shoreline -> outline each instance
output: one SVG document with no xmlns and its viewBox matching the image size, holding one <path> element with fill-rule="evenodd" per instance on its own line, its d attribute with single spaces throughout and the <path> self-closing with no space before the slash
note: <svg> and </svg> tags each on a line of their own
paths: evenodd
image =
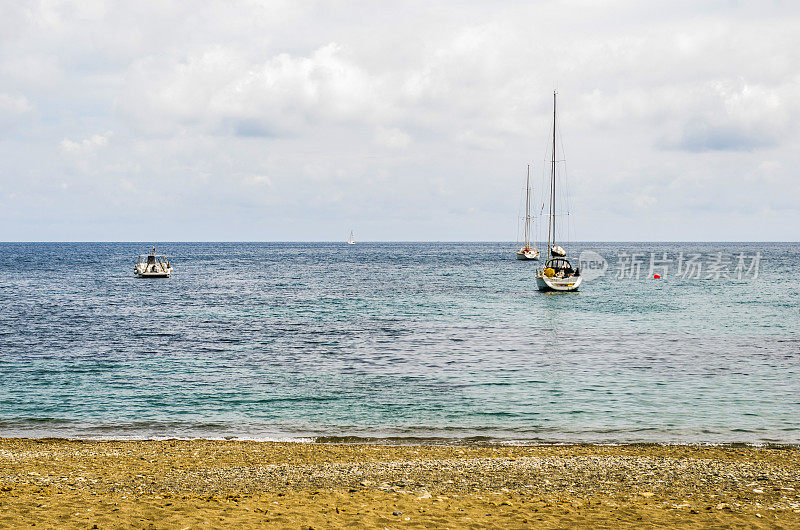
<svg viewBox="0 0 800 530">
<path fill-rule="evenodd" d="M 282 437 L 278 436 L 252 437 L 193 437 L 167 436 L 163 437 L 67 436 L 44 435 L 40 436 L 13 436 L 0 436 L 0 443 L 8 441 L 89 442 L 108 443 L 112 442 L 221 442 L 299 444 L 355 446 L 422 447 L 426 446 L 439 447 L 557 447 L 561 446 L 576 447 L 682 447 L 777 448 L 800 448 L 800 441 L 784 442 L 769 441 L 759 442 L 735 441 L 714 442 L 652 441 L 604 441 L 518 440 L 483 438 L 478 439 L 466 438 L 418 437 L 414 436 L 406 437 L 317 436 Z"/>
<path fill-rule="evenodd" d="M 0 438 L 0 526 L 34 526 L 47 528 L 136 527 L 182 528 L 208 524 L 212 526 L 343 527 L 352 524 L 385 527 L 579 527 L 657 526 L 695 528 L 724 525 L 771 528 L 800 526 L 800 446 L 626 444 L 622 445 L 572 444 L 521 445 L 417 445 L 274 442 L 207 440 L 115 440 Z"/>
</svg>

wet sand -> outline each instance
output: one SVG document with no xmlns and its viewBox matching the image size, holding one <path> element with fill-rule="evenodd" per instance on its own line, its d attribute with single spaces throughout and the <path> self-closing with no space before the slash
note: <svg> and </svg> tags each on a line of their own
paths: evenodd
<svg viewBox="0 0 800 530">
<path fill-rule="evenodd" d="M 240 527 L 317 528 L 361 527 L 478 528 L 663 527 L 800 528 L 800 448 L 794 446 L 766 448 L 737 446 L 544 446 L 530 447 L 345 445 L 193 440 L 110 442 L 64 440 L 0 439 L 0 527 L 75 528 L 157 528 Z"/>
</svg>

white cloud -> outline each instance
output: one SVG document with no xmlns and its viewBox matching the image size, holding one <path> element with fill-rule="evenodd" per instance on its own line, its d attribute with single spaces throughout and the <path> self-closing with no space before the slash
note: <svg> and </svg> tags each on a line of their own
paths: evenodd
<svg viewBox="0 0 800 530">
<path fill-rule="evenodd" d="M 266 187 L 271 187 L 272 183 L 271 179 L 267 176 L 261 175 L 248 175 L 242 179 L 242 182 L 247 185 L 251 186 Z"/>
<path fill-rule="evenodd" d="M 740 79 L 736 80 L 713 81 L 689 91 L 680 98 L 674 98 L 671 117 L 662 125 L 664 129 L 671 132 L 672 137 L 667 137 L 662 143 L 667 147 L 691 151 L 726 150 L 751 150 L 774 145 L 791 132 L 797 98 L 790 96 L 787 101 L 783 96 L 784 87 L 766 87 L 762 85 L 749 84 Z M 792 91 L 800 90 L 800 85 L 791 86 Z"/>
<path fill-rule="evenodd" d="M 477 133 L 473 130 L 467 130 L 456 134 L 456 141 L 470 148 L 485 150 L 497 150 L 503 146 L 503 142 L 495 136 L 489 135 L 484 135 Z"/>
<path fill-rule="evenodd" d="M 216 47 L 174 63 L 148 58 L 136 64 L 134 79 L 121 107 L 147 131 L 177 130 L 188 127 L 209 133 L 267 137 L 298 133 L 304 128 L 321 122 L 350 123 L 373 122 L 382 110 L 376 96 L 380 80 L 373 78 L 351 61 L 336 43 L 330 43 L 317 49 L 308 56 L 296 56 L 285 53 L 277 54 L 260 63 L 244 61 L 236 49 Z"/>
<path fill-rule="evenodd" d="M 2 237 L 49 238 L 46 226 L 33 222 L 29 213 L 44 204 L 59 226 L 97 226 L 92 219 L 105 215 L 109 239 L 120 239 L 131 224 L 113 220 L 129 207 L 169 210 L 176 239 L 208 236 L 241 239 L 239 230 L 207 225 L 209 218 L 242 219 L 251 239 L 295 239 L 341 237 L 336 219 L 372 222 L 376 238 L 489 239 L 513 238 L 520 175 L 530 161 L 538 172 L 546 156 L 553 87 L 559 89 L 561 126 L 574 196 L 578 237 L 605 239 L 683 238 L 703 211 L 705 225 L 719 231 L 717 238 L 748 238 L 747 227 L 728 225 L 731 212 L 765 207 L 800 217 L 796 168 L 800 162 L 800 75 L 797 71 L 799 7 L 785 3 L 653 2 L 614 1 L 613 5 L 573 0 L 502 5 L 481 1 L 432 3 L 239 1 L 202 1 L 189 4 L 80 2 L 5 3 L 0 8 L 0 122 L 2 129 L 0 186 L 19 197 Z M 787 228 L 800 218 L 790 217 L 749 237 L 797 238 Z M 669 219 L 663 234 L 643 229 L 654 215 Z M 148 195 L 153 179 L 161 183 L 158 194 Z M 50 196 L 59 181 L 69 186 Z M 66 156 L 51 157 L 54 145 Z"/>
<path fill-rule="evenodd" d="M 375 133 L 375 144 L 392 149 L 404 149 L 408 147 L 411 142 L 410 136 L 398 128 L 390 127 L 378 127 Z"/>
<path fill-rule="evenodd" d="M 101 135 L 97 134 L 78 142 L 67 139 L 62 140 L 59 145 L 62 152 L 70 154 L 84 154 L 93 152 L 100 148 L 105 147 L 108 143 L 108 138 L 113 133 L 106 133 L 106 135 Z"/>
<path fill-rule="evenodd" d="M 10 94 L 0 93 L 0 114 L 4 115 L 21 114 L 32 111 L 33 107 L 29 101 L 24 96 L 20 95 L 15 96 Z"/>
<path fill-rule="evenodd" d="M 15 95 L 4 93 L 0 93 L 0 138 L 11 135 L 15 129 L 25 121 L 35 109 L 29 100 L 24 95 Z"/>
</svg>

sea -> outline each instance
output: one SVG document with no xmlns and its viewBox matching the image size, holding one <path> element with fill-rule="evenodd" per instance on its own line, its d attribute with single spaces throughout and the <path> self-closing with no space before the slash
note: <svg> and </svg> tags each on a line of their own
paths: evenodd
<svg viewBox="0 0 800 530">
<path fill-rule="evenodd" d="M 515 243 L 223 243 L 163 242 L 155 250 L 168 255 L 175 270 L 169 279 L 138 279 L 132 272 L 138 255 L 150 251 L 152 243 L 0 243 L 0 437 L 51 437 L 115 439 L 191 438 L 341 442 L 538 444 L 543 443 L 800 444 L 800 244 L 794 243 L 573 243 L 566 250 L 580 261 L 585 281 L 577 293 L 539 293 L 534 276 L 538 263 L 515 260 Z"/>
</svg>

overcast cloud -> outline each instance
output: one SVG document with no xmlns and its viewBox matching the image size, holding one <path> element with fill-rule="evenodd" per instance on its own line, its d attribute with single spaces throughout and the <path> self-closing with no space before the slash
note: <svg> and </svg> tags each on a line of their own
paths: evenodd
<svg viewBox="0 0 800 530">
<path fill-rule="evenodd" d="M 797 240 L 800 223 L 800 3 L 784 1 L 589 1 L 495 2 L 257 1 L 193 2 L 82 2 L 0 2 L 0 240 L 343 240 L 352 228 L 360 240 L 515 240 L 526 165 L 532 162 L 538 191 L 548 144 L 553 88 L 559 91 L 560 125 L 566 155 L 574 240 Z"/>
</svg>

